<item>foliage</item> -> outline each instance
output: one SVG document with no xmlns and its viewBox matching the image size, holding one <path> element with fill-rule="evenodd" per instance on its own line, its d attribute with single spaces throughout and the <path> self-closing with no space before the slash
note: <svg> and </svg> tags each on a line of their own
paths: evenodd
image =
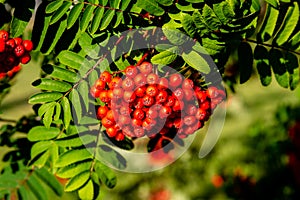
<svg viewBox="0 0 300 200">
<path fill-rule="evenodd" d="M 240 84 L 247 82 L 256 69 L 263 86 L 268 86 L 272 80 L 272 73 L 280 86 L 294 90 L 299 83 L 299 56 L 300 42 L 299 2 L 292 0 L 269 0 L 261 4 L 256 0 L 216 0 L 212 1 L 200 0 L 175 1 L 171 0 L 160 1 L 156 0 L 82 0 L 78 1 L 62 0 L 43 1 L 37 5 L 31 38 L 35 45 L 35 51 L 41 52 L 44 56 L 42 77 L 31 84 L 42 91 L 32 96 L 29 101 L 36 109 L 36 113 L 41 119 L 41 124 L 32 126 L 28 134 L 28 140 L 34 143 L 31 149 L 31 158 L 24 164 L 33 168 L 25 168 L 25 173 L 20 169 L 18 173 L 4 171 L 1 177 L 13 178 L 28 186 L 25 191 L 30 191 L 39 199 L 42 191 L 35 182 L 40 172 L 51 180 L 49 172 L 63 178 L 69 179 L 64 191 L 77 191 L 81 199 L 93 199 L 97 197 L 101 183 L 112 189 L 116 183 L 116 178 L 113 172 L 98 160 L 105 156 L 119 167 L 126 168 L 126 160 L 100 141 L 105 135 L 104 130 L 95 118 L 95 106 L 101 103 L 91 101 L 88 91 L 90 87 L 105 69 L 112 71 L 122 70 L 127 66 L 135 63 L 146 52 L 151 54 L 152 63 L 160 65 L 171 65 L 188 77 L 197 70 L 207 77 L 217 72 L 221 72 L 224 81 L 232 88 L 238 76 Z M 0 27 L 10 30 L 12 37 L 19 37 L 24 33 L 32 16 L 35 4 L 35 0 L 24 0 L 21 5 L 17 0 L 0 0 Z M 16 191 L 24 198 L 25 190 L 16 182 L 11 185 L 11 189 L 1 193 L 0 197 L 7 195 L 14 195 Z M 153 45 L 150 41 L 159 39 L 152 36 L 153 27 L 160 27 L 162 31 L 157 34 L 163 39 Z M 132 38 L 139 38 L 146 41 L 147 50 L 135 50 L 142 40 L 137 41 Z M 128 141 L 120 143 L 115 141 L 117 145 L 125 149 L 134 148 Z M 210 55 L 217 67 L 210 66 Z M 58 195 L 62 194 L 59 188 L 52 188 Z M 88 127 L 98 125 L 94 131 L 89 131 Z M 230 63 L 230 59 L 235 59 L 234 64 Z M 122 49 L 129 45 L 131 49 Z M 12 9 L 6 10 L 7 4 Z M 135 28 L 143 28 L 136 32 Z M 108 41 L 112 38 L 113 42 Z"/>
</svg>

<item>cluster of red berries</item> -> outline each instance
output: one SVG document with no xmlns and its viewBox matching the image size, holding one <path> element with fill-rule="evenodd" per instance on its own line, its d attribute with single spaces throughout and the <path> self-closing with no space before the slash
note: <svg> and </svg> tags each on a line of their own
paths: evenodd
<svg viewBox="0 0 300 200">
<path fill-rule="evenodd" d="M 31 60 L 30 51 L 32 51 L 33 47 L 33 43 L 29 40 L 23 40 L 20 38 L 10 38 L 8 32 L 4 30 L 0 30 L 0 79 L 1 79 L 5 77 L 11 77 L 21 69 L 20 63 L 25 64 L 26 64 Z"/>
<path fill-rule="evenodd" d="M 119 77 L 119 73 L 111 73 L 104 71 L 99 78 L 91 88 L 90 93 L 94 98 L 98 98 L 106 104 L 97 108 L 97 117 L 105 128 L 108 136 L 121 142 L 125 137 L 132 138 L 137 138 L 145 136 L 151 138 L 158 134 L 163 136 L 175 131 L 179 138 L 184 138 L 193 133 L 203 126 L 204 122 L 208 120 L 214 108 L 224 99 L 225 95 L 224 91 L 214 87 L 209 87 L 205 89 L 195 85 L 191 79 L 186 79 L 178 73 L 173 73 L 164 77 L 159 77 L 154 71 L 152 64 L 146 61 L 137 66 L 129 66 L 123 71 L 125 76 Z"/>
</svg>

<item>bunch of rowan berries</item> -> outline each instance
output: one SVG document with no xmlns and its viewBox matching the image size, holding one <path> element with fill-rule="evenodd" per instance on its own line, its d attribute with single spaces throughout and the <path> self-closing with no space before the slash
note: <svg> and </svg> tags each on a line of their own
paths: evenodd
<svg viewBox="0 0 300 200">
<path fill-rule="evenodd" d="M 107 71 L 102 72 L 99 78 L 90 89 L 90 94 L 95 98 L 99 98 L 104 104 L 97 108 L 97 117 L 106 129 L 107 136 L 121 142 L 126 137 L 130 139 L 138 138 L 146 136 L 150 138 L 156 137 L 158 134 L 163 136 L 175 131 L 179 138 L 184 138 L 193 133 L 204 125 L 204 122 L 208 120 L 213 111 L 218 104 L 224 100 L 226 92 L 213 86 L 204 88 L 195 85 L 193 80 L 184 78 L 181 74 L 177 73 L 165 74 L 162 78 L 157 74 L 152 64 L 145 61 L 137 66 L 129 66 L 120 73 L 110 73 Z"/>
<path fill-rule="evenodd" d="M 25 64 L 27 64 L 31 59 L 31 57 L 29 53 L 32 51 L 33 47 L 33 43 L 29 40 L 23 40 L 19 37 L 15 38 L 10 38 L 8 32 L 4 30 L 0 30 L 0 79 L 2 79 L 6 77 L 11 77 L 21 69 L 20 63 Z"/>
</svg>

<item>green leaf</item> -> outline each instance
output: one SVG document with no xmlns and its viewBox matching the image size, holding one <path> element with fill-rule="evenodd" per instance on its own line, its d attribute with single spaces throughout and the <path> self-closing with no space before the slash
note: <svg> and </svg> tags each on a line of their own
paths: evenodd
<svg viewBox="0 0 300 200">
<path fill-rule="evenodd" d="M 50 45 L 49 47 L 47 44 L 47 43 L 44 43 L 41 49 L 41 52 L 47 55 L 51 54 L 53 51 L 58 42 L 61 38 L 67 26 L 67 20 L 62 20 L 64 21 L 59 21 L 59 27 L 54 29 L 56 33 L 54 38 L 51 42 Z M 49 30 L 47 35 L 46 34 L 46 39 L 49 44 L 50 41 L 47 40 L 49 40 L 48 37 L 47 37 L 50 31 L 51 30 Z M 52 25 L 49 27 L 56 27 L 56 25 Z M 51 36 L 52 38 L 52 33 Z"/>
<path fill-rule="evenodd" d="M 100 46 L 97 44 L 92 44 L 92 38 L 87 33 L 83 33 L 79 39 L 79 44 L 85 53 L 90 57 L 94 59 L 98 59 L 99 58 Z"/>
<path fill-rule="evenodd" d="M 235 14 L 233 9 L 227 1 L 223 1 L 223 2 L 215 4 L 213 4 L 213 9 L 215 13 L 222 23 L 225 24 L 234 18 Z"/>
<path fill-rule="evenodd" d="M 83 15 L 80 21 L 80 28 L 82 32 L 86 32 L 84 31 L 86 30 L 88 26 L 90 21 L 92 20 L 93 16 L 93 11 L 95 10 L 96 6 L 91 5 L 87 5 L 87 6 L 84 11 Z"/>
<path fill-rule="evenodd" d="M 257 34 L 257 39 L 262 41 L 263 42 L 268 41 L 272 36 L 274 32 L 276 25 L 277 20 L 279 15 L 279 10 L 276 9 L 270 6 L 267 6 L 267 8 L 263 23 L 262 27 L 261 27 L 258 36 Z"/>
<path fill-rule="evenodd" d="M 32 33 L 32 41 L 34 45 L 35 43 L 35 50 L 38 51 L 40 50 L 42 46 L 44 41 L 50 24 L 51 16 L 52 15 L 45 15 L 45 11 L 46 7 L 48 4 L 48 2 L 44 1 L 39 5 L 39 6 L 37 9 L 34 23 Z"/>
<path fill-rule="evenodd" d="M 30 189 L 33 193 L 37 199 L 42 200 L 47 200 L 46 192 L 42 185 L 40 184 L 38 179 L 35 176 L 31 175 L 27 181 L 28 185 Z"/>
<path fill-rule="evenodd" d="M 269 64 L 268 54 L 269 54 L 267 49 L 266 48 L 266 47 L 259 45 L 257 45 L 254 51 L 254 57 L 256 60 L 256 66 L 258 73 L 260 77 L 261 84 L 264 86 L 268 86 L 271 82 L 272 80 L 272 76 L 271 67 Z"/>
<path fill-rule="evenodd" d="M 36 143 L 32 146 L 31 151 L 31 159 L 34 159 L 35 157 L 49 149 L 52 144 L 52 142 L 50 141 L 41 141 Z"/>
<path fill-rule="evenodd" d="M 18 199 L 26 200 L 30 200 L 30 196 L 29 198 L 28 192 L 23 185 L 20 185 L 17 192 L 18 192 Z"/>
<path fill-rule="evenodd" d="M 264 60 L 258 60 L 257 62 L 256 60 L 256 65 L 258 73 L 260 77 L 261 84 L 264 86 L 268 86 L 271 83 L 272 79 L 271 68 L 269 64 Z"/>
<path fill-rule="evenodd" d="M 63 111 L 63 120 L 65 128 L 68 128 L 70 124 L 70 122 L 72 119 L 71 107 L 70 106 L 69 99 L 67 97 L 63 97 L 61 103 L 61 104 Z"/>
<path fill-rule="evenodd" d="M 299 85 L 299 80 L 300 76 L 299 71 L 299 66 L 298 59 L 296 55 L 289 52 L 286 52 L 285 56 L 286 62 L 285 62 L 287 69 L 287 70 L 289 74 L 289 81 L 290 89 L 293 90 Z"/>
<path fill-rule="evenodd" d="M 113 27 L 113 28 L 117 28 L 120 24 L 122 21 L 123 19 L 124 21 L 124 17 L 123 12 L 117 12 L 116 14 L 116 18 L 117 18 L 115 23 Z"/>
<path fill-rule="evenodd" d="M 274 8 L 278 8 L 279 6 L 279 0 L 265 0 L 268 4 L 272 5 Z"/>
<path fill-rule="evenodd" d="M 54 176 L 54 175 L 50 173 L 44 168 L 39 168 L 41 169 L 36 169 L 35 171 L 39 178 L 44 182 L 54 191 L 56 195 L 61 196 L 63 195 L 63 188 L 59 182 Z"/>
<path fill-rule="evenodd" d="M 72 4 L 72 2 L 65 1 L 55 12 L 52 16 L 51 19 L 51 24 L 53 24 L 60 20 L 66 13 L 69 9 Z"/>
<path fill-rule="evenodd" d="M 93 157 L 93 155 L 86 149 L 78 149 L 74 150 L 70 150 L 62 154 L 59 158 L 55 164 L 56 167 L 63 167 L 72 164 L 76 162 L 85 160 L 94 158 Z"/>
<path fill-rule="evenodd" d="M 48 14 L 53 12 L 60 8 L 63 3 L 63 0 L 57 0 L 55 1 L 54 1 L 48 4 L 48 6 L 46 8 L 46 13 Z"/>
<path fill-rule="evenodd" d="M 203 8 L 202 16 L 205 22 L 211 30 L 218 30 L 222 24 L 221 23 L 217 16 L 216 15 L 210 7 L 206 4 L 205 4 Z"/>
<path fill-rule="evenodd" d="M 67 21 L 67 29 L 69 29 L 74 25 L 80 14 L 84 6 L 84 3 L 80 3 L 80 2 L 75 5 L 74 6 L 69 13 Z"/>
<path fill-rule="evenodd" d="M 171 6 L 173 4 L 173 0 L 157 0 L 158 3 L 164 6 Z"/>
<path fill-rule="evenodd" d="M 121 5 L 120 10 L 121 10 L 125 11 L 129 5 L 131 1 L 132 0 L 122 0 L 121 3 Z"/>
<path fill-rule="evenodd" d="M 78 192 L 78 194 L 81 200 L 82 199 L 87 200 L 95 198 L 94 197 L 94 186 L 92 180 L 89 180 Z"/>
<path fill-rule="evenodd" d="M 43 153 L 37 156 L 35 159 L 31 160 L 30 164 L 29 165 L 29 166 L 33 165 L 36 166 L 41 167 L 45 166 L 46 163 L 49 159 L 50 155 L 50 151 L 48 150 Z"/>
<path fill-rule="evenodd" d="M 84 63 L 85 58 L 80 56 L 76 53 L 69 51 L 65 50 L 61 52 L 60 53 L 57 57 L 60 62 L 61 63 L 74 69 L 79 70 L 82 66 Z"/>
<path fill-rule="evenodd" d="M 72 86 L 68 83 L 56 80 L 49 79 L 45 78 L 41 78 L 33 82 L 32 85 L 37 88 L 44 90 L 47 90 L 61 92 L 66 92 L 72 88 Z"/>
<path fill-rule="evenodd" d="M 185 16 L 187 17 L 184 17 L 182 21 L 181 21 L 183 28 L 189 36 L 193 38 L 196 33 L 197 29 L 196 31 L 196 27 L 193 20 L 193 17 L 189 15 Z"/>
<path fill-rule="evenodd" d="M 83 116 L 80 122 L 78 123 L 81 125 L 94 125 L 99 124 L 99 120 L 93 117 Z"/>
<path fill-rule="evenodd" d="M 46 128 L 49 128 L 53 120 L 54 108 L 55 108 L 54 105 L 50 108 L 48 108 L 50 109 L 46 111 L 43 118 L 43 123 Z"/>
<path fill-rule="evenodd" d="M 93 16 L 91 27 L 91 33 L 93 34 L 99 29 L 101 20 L 103 16 L 105 9 L 102 7 L 98 7 L 95 11 L 94 18 Z"/>
<path fill-rule="evenodd" d="M 289 40 L 288 44 L 289 42 L 289 47 L 294 50 L 299 51 L 300 49 L 300 31 L 299 31 Z"/>
<path fill-rule="evenodd" d="M 52 127 L 48 128 L 47 128 L 43 126 L 35 126 L 29 131 L 28 136 L 28 140 L 32 141 L 47 140 L 52 139 L 58 136 L 60 132 L 60 129 Z"/>
<path fill-rule="evenodd" d="M 54 78 L 56 78 L 69 82 L 74 83 L 80 80 L 80 77 L 78 77 L 77 73 L 71 71 L 63 68 L 54 66 L 49 64 L 42 66 L 42 70 L 49 75 L 50 75 Z"/>
<path fill-rule="evenodd" d="M 79 94 L 77 90 L 72 90 L 69 95 L 69 97 L 72 103 L 76 116 L 78 121 L 80 121 L 82 117 L 82 105 L 81 103 Z"/>
<path fill-rule="evenodd" d="M 183 33 L 176 29 L 172 29 L 163 27 L 162 29 L 164 34 L 171 43 L 175 45 L 181 45 L 187 41 L 187 36 L 183 34 Z"/>
<path fill-rule="evenodd" d="M 29 21 L 25 21 L 20 19 L 15 16 L 14 15 L 12 22 L 11 21 L 11 26 L 10 37 L 20 37 L 24 32 L 27 26 L 28 22 Z"/>
<path fill-rule="evenodd" d="M 87 82 L 86 81 L 82 81 L 79 85 L 78 87 L 78 91 L 82 98 L 83 102 L 83 103 L 85 106 L 86 111 L 89 111 L 89 87 Z"/>
<path fill-rule="evenodd" d="M 287 14 L 281 27 L 277 34 L 276 33 L 275 39 L 278 46 L 282 46 L 285 42 L 287 42 L 297 25 L 299 20 L 299 7 L 297 3 L 298 2 L 294 2 L 294 7 L 289 7 Z"/>
<path fill-rule="evenodd" d="M 210 67 L 206 60 L 199 54 L 197 52 L 192 50 L 192 51 L 188 53 L 184 53 L 183 52 L 182 57 L 186 63 L 195 69 L 202 73 L 208 74 L 210 71 Z"/>
<path fill-rule="evenodd" d="M 238 50 L 238 60 L 240 75 L 240 83 L 242 84 L 248 81 L 251 76 L 252 72 L 253 62 L 253 56 L 252 49 L 249 43 L 245 42 L 243 42 L 239 45 Z"/>
<path fill-rule="evenodd" d="M 82 140 L 79 136 L 75 134 L 76 135 L 73 135 L 65 137 L 55 140 L 55 142 L 58 146 L 63 147 L 79 147 L 83 145 Z"/>
<path fill-rule="evenodd" d="M 145 10 L 151 14 L 156 16 L 160 16 L 164 14 L 165 13 L 164 9 L 160 7 L 156 1 L 152 0 L 137 0 L 137 1 L 136 5 L 141 8 Z"/>
<path fill-rule="evenodd" d="M 121 2 L 121 0 L 110 0 L 110 2 L 109 2 L 112 8 L 116 8 L 119 9 L 119 6 Z"/>
<path fill-rule="evenodd" d="M 107 27 L 111 22 L 115 14 L 115 10 L 107 10 L 104 14 L 104 15 L 101 22 L 100 29 L 101 30 L 103 30 L 107 28 Z"/>
<path fill-rule="evenodd" d="M 226 46 L 225 42 L 219 42 L 215 40 L 212 40 L 208 38 L 203 38 L 202 41 L 203 48 L 206 50 L 205 54 L 214 55 L 221 53 L 222 53 Z M 203 53 L 200 50 L 203 50 L 201 49 L 199 50 L 196 50 L 200 53 Z M 194 50 L 194 47 L 193 48 Z"/>
<path fill-rule="evenodd" d="M 81 173 L 76 175 L 69 180 L 65 187 L 65 191 L 67 192 L 71 192 L 77 190 L 83 186 L 90 178 L 90 171 L 85 171 Z"/>
<path fill-rule="evenodd" d="M 46 114 L 44 113 L 48 111 L 48 110 L 56 105 L 56 102 L 49 102 L 51 103 L 46 103 L 40 106 L 38 110 L 38 114 L 40 117 L 44 114 Z"/>
<path fill-rule="evenodd" d="M 62 178 L 70 178 L 74 176 L 76 174 L 78 174 L 82 172 L 87 171 L 92 167 L 92 162 L 90 161 L 88 162 L 77 163 L 70 165 L 69 165 L 59 169 L 56 174 L 58 176 Z"/>
<path fill-rule="evenodd" d="M 55 110 L 54 121 L 58 121 L 60 119 L 61 111 L 61 106 L 59 102 L 56 102 Z"/>
<path fill-rule="evenodd" d="M 181 5 L 178 3 L 176 3 L 176 6 L 179 10 L 187 12 L 190 12 L 195 10 L 195 8 L 193 8 L 192 4 L 185 5 Z"/>
<path fill-rule="evenodd" d="M 179 52 L 179 48 L 176 46 L 174 46 L 164 51 L 159 53 L 160 54 L 155 55 L 151 58 L 151 62 L 154 64 L 158 64 L 167 65 L 171 63 L 176 59 Z"/>
<path fill-rule="evenodd" d="M 98 176 L 105 185 L 109 188 L 114 188 L 117 182 L 117 178 L 113 171 L 110 168 L 98 161 L 96 161 L 95 166 L 95 170 Z"/>
<path fill-rule="evenodd" d="M 269 57 L 270 63 L 272 67 L 276 79 L 279 85 L 285 88 L 288 88 L 289 84 L 289 79 L 287 71 L 285 64 L 285 61 L 283 57 L 282 52 L 276 49 L 271 49 L 269 53 Z"/>
</svg>

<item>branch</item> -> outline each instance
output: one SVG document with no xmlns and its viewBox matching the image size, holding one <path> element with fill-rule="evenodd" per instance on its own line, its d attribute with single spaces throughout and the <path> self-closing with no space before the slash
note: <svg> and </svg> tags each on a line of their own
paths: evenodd
<svg viewBox="0 0 300 200">
<path fill-rule="evenodd" d="M 244 41 L 246 41 L 252 43 L 258 44 L 269 47 L 279 49 L 286 51 L 291 52 L 295 54 L 300 55 L 300 52 L 295 51 L 281 46 L 272 45 L 272 44 L 261 43 L 255 40 L 245 38 Z"/>
</svg>

